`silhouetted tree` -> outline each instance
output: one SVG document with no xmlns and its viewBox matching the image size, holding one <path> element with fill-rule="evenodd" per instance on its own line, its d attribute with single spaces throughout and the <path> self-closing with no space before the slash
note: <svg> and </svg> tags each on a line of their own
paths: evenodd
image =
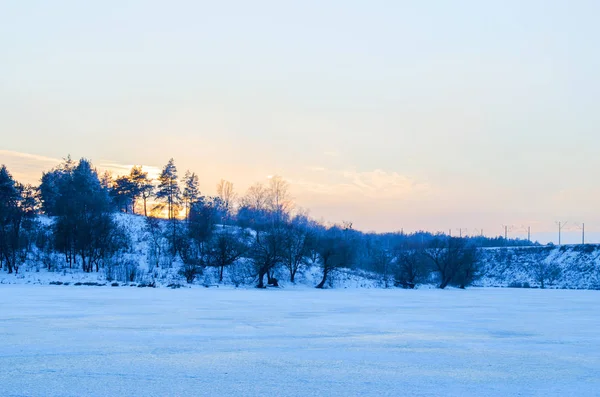
<svg viewBox="0 0 600 397">
<path fill-rule="evenodd" d="M 249 246 L 247 242 L 248 236 L 244 233 L 231 227 L 225 227 L 214 234 L 208 241 L 206 252 L 206 265 L 219 268 L 219 282 L 223 281 L 224 268 L 232 265 L 248 252 Z"/>
<path fill-rule="evenodd" d="M 122 238 L 117 238 L 117 227 L 112 217 L 109 195 L 106 189 L 102 186 L 96 171 L 88 160 L 82 158 L 75 167 L 69 162 L 46 174 L 46 178 L 40 187 L 42 198 L 48 190 L 52 199 L 45 202 L 54 204 L 46 207 L 56 218 L 54 225 L 54 244 L 56 248 L 63 252 L 70 268 L 76 256 L 80 259 L 83 271 L 91 272 L 94 266 L 98 272 L 101 261 L 125 243 Z"/>
<path fill-rule="evenodd" d="M 31 186 L 25 186 L 17 183 L 4 165 L 0 166 L 0 266 L 3 261 L 6 265 L 8 273 L 18 272 L 20 263 L 24 261 L 29 243 L 28 234 L 33 227 L 36 203 Z"/>
<path fill-rule="evenodd" d="M 319 259 L 323 272 L 323 276 L 321 281 L 315 288 L 324 288 L 330 274 L 338 268 L 348 267 L 352 266 L 356 257 L 356 252 L 354 244 L 354 232 L 350 223 L 340 226 L 334 226 L 322 232 L 318 238 L 317 247 L 319 254 Z"/>
<path fill-rule="evenodd" d="M 134 213 L 134 209 L 136 194 L 136 188 L 134 184 L 128 176 L 121 176 L 116 179 L 113 184 L 110 190 L 110 195 L 114 204 L 118 210 L 127 213 L 131 208 L 131 212 Z"/>
<path fill-rule="evenodd" d="M 236 196 L 233 183 L 223 179 L 221 179 L 217 186 L 217 195 L 220 199 L 223 204 L 224 212 L 224 216 L 223 223 L 227 223 L 227 220 L 229 220 L 232 214 L 234 201 L 235 203 Z"/>
<path fill-rule="evenodd" d="M 211 237 L 214 231 L 219 218 L 219 201 L 217 198 L 209 197 L 202 197 L 193 203 L 190 209 L 188 225 L 188 234 L 193 241 L 200 246 L 206 243 Z"/>
<path fill-rule="evenodd" d="M 184 210 L 185 218 L 189 220 L 189 211 L 191 207 L 200 197 L 199 182 L 198 176 L 194 173 L 192 173 L 188 170 L 185 174 L 183 180 L 183 188 L 182 197 L 184 205 Z"/>
<path fill-rule="evenodd" d="M 63 209 L 58 207 L 60 205 L 64 205 L 64 200 L 59 204 L 59 199 L 66 188 L 71 176 L 72 171 L 75 165 L 70 156 L 68 156 L 61 164 L 49 171 L 42 174 L 41 183 L 38 188 L 42 211 L 49 216 L 57 215 Z"/>
<path fill-rule="evenodd" d="M 180 199 L 180 189 L 178 183 L 177 169 L 173 159 L 171 158 L 167 164 L 163 168 L 159 178 L 159 184 L 156 191 L 156 198 L 160 201 L 164 201 L 167 207 L 168 219 L 172 220 L 176 219 L 177 209 Z"/>
<path fill-rule="evenodd" d="M 147 172 L 144 172 L 141 166 L 134 166 L 131 170 L 129 175 L 129 179 L 134 187 L 134 207 L 135 205 L 135 201 L 141 198 L 143 202 L 144 216 L 148 216 L 147 209 L 147 200 L 152 196 L 154 188 L 152 182 L 149 178 Z"/>
<path fill-rule="evenodd" d="M 310 255 L 310 250 L 313 246 L 316 239 L 316 226 L 310 220 L 303 216 L 296 216 L 290 223 L 285 225 L 283 240 L 283 263 L 289 272 L 290 276 L 290 282 L 295 282 L 295 277 L 298 271 L 307 261 Z"/>
<path fill-rule="evenodd" d="M 293 202 L 289 192 L 289 183 L 279 176 L 274 176 L 269 179 L 269 183 L 266 190 L 267 196 L 266 202 L 267 208 L 273 215 L 274 222 L 279 223 L 286 222 L 293 207 Z"/>
<path fill-rule="evenodd" d="M 472 282 L 477 272 L 476 266 L 478 258 L 476 248 L 468 243 L 467 239 L 454 237 L 438 237 L 432 241 L 424 252 L 426 256 L 430 259 L 435 271 L 438 272 L 440 280 L 439 288 L 443 289 L 448 285 L 454 282 L 462 288 Z"/>
<path fill-rule="evenodd" d="M 156 197 L 159 201 L 163 201 L 166 206 L 171 230 L 170 237 L 171 253 L 174 258 L 176 254 L 178 245 L 177 242 L 177 230 L 178 224 L 176 218 L 179 205 L 181 192 L 178 183 L 177 168 L 172 157 L 167 164 L 163 168 L 159 178 L 159 184 L 156 190 Z"/>
<path fill-rule="evenodd" d="M 414 249 L 397 249 L 396 252 L 395 281 L 396 285 L 405 288 L 414 288 L 418 282 L 423 281 L 427 273 L 427 259 L 422 248 L 418 248 Z"/>
<path fill-rule="evenodd" d="M 254 239 L 249 253 L 254 265 L 258 279 L 257 288 L 265 288 L 264 278 L 267 274 L 267 284 L 277 284 L 270 274 L 275 267 L 282 262 L 283 254 L 283 234 L 281 230 L 273 229 L 266 232 L 257 232 Z"/>
</svg>

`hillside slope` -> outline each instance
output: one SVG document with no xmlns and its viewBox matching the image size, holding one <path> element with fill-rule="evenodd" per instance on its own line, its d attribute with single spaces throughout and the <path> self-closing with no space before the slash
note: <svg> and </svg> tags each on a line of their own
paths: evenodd
<svg viewBox="0 0 600 397">
<path fill-rule="evenodd" d="M 35 284 L 64 283 L 72 284 L 83 283 L 97 283 L 105 285 L 131 285 L 176 286 L 187 285 L 184 278 L 179 272 L 182 265 L 180 258 L 172 258 L 166 251 L 167 243 L 163 236 L 151 233 L 143 216 L 118 213 L 114 218 L 123 228 L 130 241 L 130 247 L 107 262 L 99 272 L 85 273 L 77 266 L 68 268 L 62 255 L 33 248 L 26 261 L 17 275 L 0 271 L 0 284 L 30 283 Z M 481 276 L 473 285 L 485 287 L 540 287 L 543 279 L 545 288 L 590 289 L 600 289 L 600 244 L 560 246 L 492 248 L 482 249 L 480 257 Z M 381 275 L 359 269 L 364 266 L 358 264 L 357 269 L 340 269 L 331 275 L 328 286 L 335 288 L 378 288 L 384 285 Z M 222 286 L 243 287 L 252 287 L 256 281 L 250 260 L 242 259 L 236 264 L 225 269 Z M 314 287 L 323 275 L 317 263 L 300 269 L 294 284 L 287 282 L 289 275 L 284 268 L 276 269 L 275 274 L 283 287 L 295 286 Z M 218 282 L 218 271 L 214 268 L 206 268 L 194 282 L 194 286 L 216 286 Z M 40 217 L 40 224 L 48 228 L 52 223 L 52 218 Z M 419 287 L 434 287 L 436 283 L 435 276 L 430 279 L 430 283 Z M 162 227 L 166 227 L 166 221 L 160 221 Z"/>
<path fill-rule="evenodd" d="M 483 277 L 477 281 L 475 285 L 486 286 L 523 286 L 540 287 L 540 276 L 545 272 L 547 276 L 546 286 L 556 288 L 583 289 L 600 289 L 600 245 L 565 245 L 558 247 L 550 246 L 540 247 L 482 249 L 481 259 Z"/>
</svg>

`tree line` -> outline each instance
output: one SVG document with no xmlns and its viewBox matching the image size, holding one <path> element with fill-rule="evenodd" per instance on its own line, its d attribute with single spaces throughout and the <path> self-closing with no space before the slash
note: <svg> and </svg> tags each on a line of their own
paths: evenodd
<svg viewBox="0 0 600 397">
<path fill-rule="evenodd" d="M 253 280 L 259 288 L 279 284 L 278 275 L 284 274 L 292 283 L 303 268 L 318 265 L 322 272 L 316 288 L 327 287 L 335 270 L 342 268 L 362 269 L 378 275 L 385 287 L 394 286 L 413 288 L 420 283 L 436 283 L 441 289 L 453 284 L 464 289 L 479 276 L 478 257 L 480 248 L 498 241 L 484 237 L 462 238 L 424 232 L 375 234 L 356 231 L 350 222 L 328 225 L 316 221 L 294 206 L 288 182 L 276 175 L 266 183 L 255 183 L 241 197 L 235 192 L 233 183 L 222 179 L 218 184 L 216 196 L 202 195 L 198 175 L 187 170 L 181 179 L 173 158 L 165 165 L 156 181 L 152 180 L 141 166 L 134 166 L 128 174 L 114 178 L 108 173 L 99 174 L 91 162 L 84 158 L 75 162 L 68 156 L 61 164 L 43 173 L 38 186 L 22 185 L 15 180 L 4 165 L 0 169 L 0 266 L 9 273 L 17 273 L 21 264 L 36 251 L 38 260 L 51 270 L 62 267 L 80 268 L 85 272 L 104 271 L 112 275 L 116 268 L 131 282 L 139 269 L 125 259 L 133 244 L 129 235 L 114 217 L 119 212 L 143 215 L 149 254 L 149 269 L 178 265 L 181 277 L 191 284 L 208 268 L 217 269 L 218 281 L 223 283 L 226 271 L 241 263 L 245 265 L 247 279 Z M 57 264 L 56 255 L 60 255 L 62 264 Z"/>
</svg>

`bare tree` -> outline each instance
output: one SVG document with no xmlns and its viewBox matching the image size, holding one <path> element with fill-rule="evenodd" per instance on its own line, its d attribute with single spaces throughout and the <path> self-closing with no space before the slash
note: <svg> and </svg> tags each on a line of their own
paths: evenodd
<svg viewBox="0 0 600 397">
<path fill-rule="evenodd" d="M 425 255 L 429 258 L 434 268 L 434 270 L 438 272 L 440 280 L 439 288 L 443 289 L 451 283 L 455 281 L 462 289 L 473 280 L 476 275 L 477 257 L 477 248 L 467 245 L 467 240 L 462 238 L 452 237 L 443 238 L 438 237 L 431 241 L 428 248 L 424 250 Z"/>
<path fill-rule="evenodd" d="M 286 225 L 284 239 L 284 258 L 283 262 L 290 275 L 290 282 L 294 283 L 297 272 L 307 261 L 310 254 L 310 250 L 314 244 L 315 238 L 315 226 L 306 218 L 302 216 L 297 216 L 290 223 Z"/>
<path fill-rule="evenodd" d="M 272 270 L 278 265 L 283 262 L 284 254 L 284 230 L 280 227 L 275 227 L 265 231 L 261 231 L 257 230 L 255 236 L 254 240 L 249 252 L 250 256 L 255 268 L 258 279 L 257 288 L 265 288 L 264 277 L 267 274 L 267 283 L 271 285 L 278 286 L 278 281 L 272 277 Z"/>
<path fill-rule="evenodd" d="M 422 249 L 410 249 L 408 250 L 397 250 L 396 255 L 396 264 L 395 279 L 396 285 L 406 288 L 414 289 L 417 283 L 423 280 L 427 272 L 426 258 Z"/>
<path fill-rule="evenodd" d="M 278 223 L 286 221 L 293 207 L 293 201 L 289 191 L 289 184 L 280 176 L 274 176 L 269 180 L 269 184 L 267 189 L 268 193 L 267 204 L 269 209 L 274 216 L 274 220 Z"/>
<path fill-rule="evenodd" d="M 532 255 L 532 260 L 530 264 L 530 272 L 532 276 L 543 290 L 547 285 L 555 282 L 562 274 L 561 268 L 554 262 L 550 260 L 547 252 L 543 251 L 539 251 Z"/>
<path fill-rule="evenodd" d="M 209 241 L 206 253 L 206 265 L 219 268 L 219 282 L 223 281 L 224 268 L 235 264 L 248 251 L 249 247 L 247 243 L 248 236 L 247 235 L 229 227 L 223 229 L 215 233 Z"/>
<path fill-rule="evenodd" d="M 225 218 L 228 219 L 233 209 L 233 204 L 236 198 L 236 194 L 234 191 L 234 187 L 233 183 L 223 179 L 221 179 L 217 186 L 217 195 L 220 199 L 223 205 L 225 212 Z"/>
<path fill-rule="evenodd" d="M 322 232 L 318 238 L 317 247 L 319 254 L 319 259 L 323 272 L 323 276 L 321 281 L 315 288 L 324 288 L 325 284 L 328 280 L 328 276 L 337 269 L 345 267 L 349 267 L 353 264 L 356 257 L 356 253 L 351 224 L 347 224 L 341 227 L 337 226 L 332 227 Z"/>
<path fill-rule="evenodd" d="M 390 276 L 392 272 L 392 265 L 394 261 L 394 254 L 390 246 L 390 242 L 387 236 L 373 236 L 371 239 L 371 243 L 369 259 L 374 270 L 380 274 L 381 274 L 383 279 L 385 288 L 389 288 Z"/>
<path fill-rule="evenodd" d="M 260 183 L 256 183 L 249 187 L 247 191 L 245 196 L 242 197 L 241 202 L 242 206 L 250 208 L 254 210 L 263 210 L 267 209 L 268 196 L 268 192 L 264 185 Z"/>
</svg>

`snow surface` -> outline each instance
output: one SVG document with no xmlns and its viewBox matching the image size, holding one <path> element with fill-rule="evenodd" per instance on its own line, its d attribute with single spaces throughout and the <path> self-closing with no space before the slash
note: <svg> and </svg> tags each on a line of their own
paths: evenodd
<svg viewBox="0 0 600 397">
<path fill-rule="evenodd" d="M 417 396 L 600 395 L 600 291 L 519 289 L 420 290 L 348 289 L 315 290 L 303 287 L 265 290 L 221 288 L 161 289 L 122 287 L 97 287 L 2 285 L 0 291 L 0 396 L 117 396 L 201 396 L 243 395 L 252 396 L 386 396 L 413 395 Z"/>
<path fill-rule="evenodd" d="M 475 285 L 488 287 L 493 286 L 498 286 L 502 287 L 527 284 L 533 287 L 539 287 L 539 282 L 534 275 L 533 269 L 539 261 L 549 264 L 555 264 L 560 270 L 560 274 L 553 280 L 547 280 L 546 284 L 550 288 L 585 289 L 600 289 L 600 245 L 586 244 L 588 245 L 565 245 L 557 247 L 522 247 L 500 248 L 489 248 L 481 250 L 481 262 L 483 277 L 475 281 Z"/>
</svg>

